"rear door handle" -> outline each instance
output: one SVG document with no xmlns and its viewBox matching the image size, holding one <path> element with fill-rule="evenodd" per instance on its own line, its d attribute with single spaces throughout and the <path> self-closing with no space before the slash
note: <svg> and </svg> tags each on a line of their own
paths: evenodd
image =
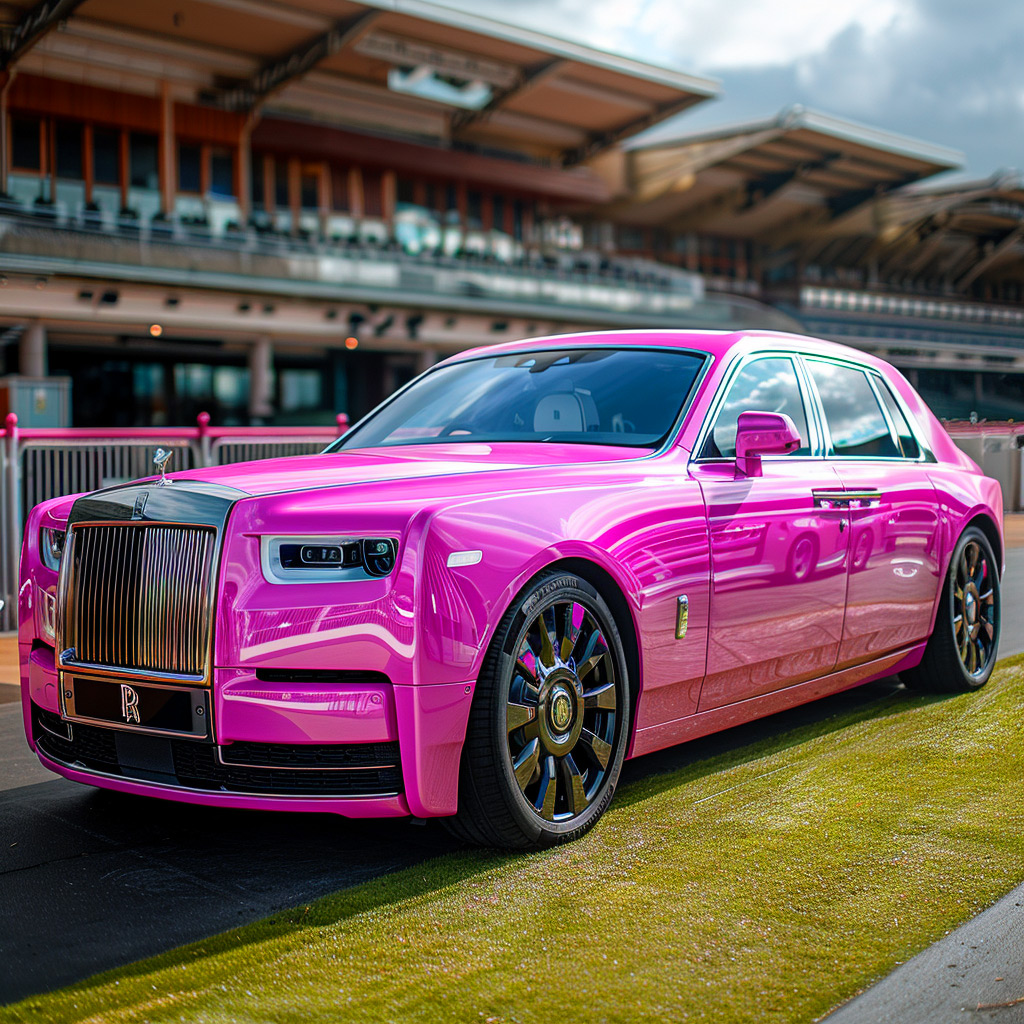
<svg viewBox="0 0 1024 1024">
<path fill-rule="evenodd" d="M 880 504 L 882 495 L 880 491 L 876 489 L 845 490 L 837 489 L 812 489 L 812 495 L 815 507 L 824 508 L 849 508 L 853 502 L 858 502 L 861 507 L 870 507 Z"/>
</svg>

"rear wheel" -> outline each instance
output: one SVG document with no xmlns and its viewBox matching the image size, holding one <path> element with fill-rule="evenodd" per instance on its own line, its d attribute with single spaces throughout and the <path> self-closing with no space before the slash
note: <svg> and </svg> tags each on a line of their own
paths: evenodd
<svg viewBox="0 0 1024 1024">
<path fill-rule="evenodd" d="M 478 844 L 522 849 L 547 847 L 579 837 L 593 825 L 610 803 L 623 763 L 630 716 L 629 684 L 622 642 L 611 611 L 596 589 L 581 577 L 565 573 L 547 573 L 536 580 L 511 606 L 498 626 L 478 681 L 460 768 L 459 812 L 448 824 L 458 836 Z"/>
<path fill-rule="evenodd" d="M 920 665 L 901 674 L 902 681 L 915 688 L 949 693 L 975 690 L 984 685 L 990 676 L 996 660 L 1000 630 L 1000 583 L 994 555 L 988 539 L 980 529 L 970 526 L 961 536 L 954 551 L 947 574 L 933 632 Z"/>
</svg>

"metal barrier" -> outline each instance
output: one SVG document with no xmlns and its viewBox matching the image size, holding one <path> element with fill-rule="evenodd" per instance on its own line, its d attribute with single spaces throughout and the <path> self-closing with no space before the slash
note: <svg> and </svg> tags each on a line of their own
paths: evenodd
<svg viewBox="0 0 1024 1024">
<path fill-rule="evenodd" d="M 9 414 L 0 433 L 0 601 L 0 631 L 15 629 L 20 550 L 26 512 L 39 502 L 58 496 L 95 490 L 153 474 L 152 453 L 159 447 L 175 450 L 171 469 L 209 467 L 264 458 L 316 453 L 348 429 L 348 416 L 338 414 L 336 427 L 211 427 L 209 414 L 200 413 L 195 428 L 93 429 L 19 429 L 16 415 Z"/>
</svg>

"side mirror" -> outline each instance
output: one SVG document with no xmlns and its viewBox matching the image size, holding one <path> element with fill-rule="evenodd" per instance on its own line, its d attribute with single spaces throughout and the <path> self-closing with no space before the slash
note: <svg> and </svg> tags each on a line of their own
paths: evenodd
<svg viewBox="0 0 1024 1024">
<path fill-rule="evenodd" d="M 738 417 L 736 441 L 736 469 L 741 474 L 749 477 L 762 476 L 761 459 L 762 455 L 774 455 L 789 454 L 801 448 L 801 438 L 791 418 L 786 414 L 767 412 L 743 412 Z"/>
</svg>

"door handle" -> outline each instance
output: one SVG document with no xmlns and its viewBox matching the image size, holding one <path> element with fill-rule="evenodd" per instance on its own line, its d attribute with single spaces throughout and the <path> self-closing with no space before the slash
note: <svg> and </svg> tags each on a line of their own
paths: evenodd
<svg viewBox="0 0 1024 1024">
<path fill-rule="evenodd" d="M 880 490 L 875 489 L 846 490 L 834 489 L 813 489 L 812 494 L 815 507 L 826 508 L 849 508 L 853 502 L 860 502 L 860 507 L 879 505 L 882 497 Z"/>
</svg>

